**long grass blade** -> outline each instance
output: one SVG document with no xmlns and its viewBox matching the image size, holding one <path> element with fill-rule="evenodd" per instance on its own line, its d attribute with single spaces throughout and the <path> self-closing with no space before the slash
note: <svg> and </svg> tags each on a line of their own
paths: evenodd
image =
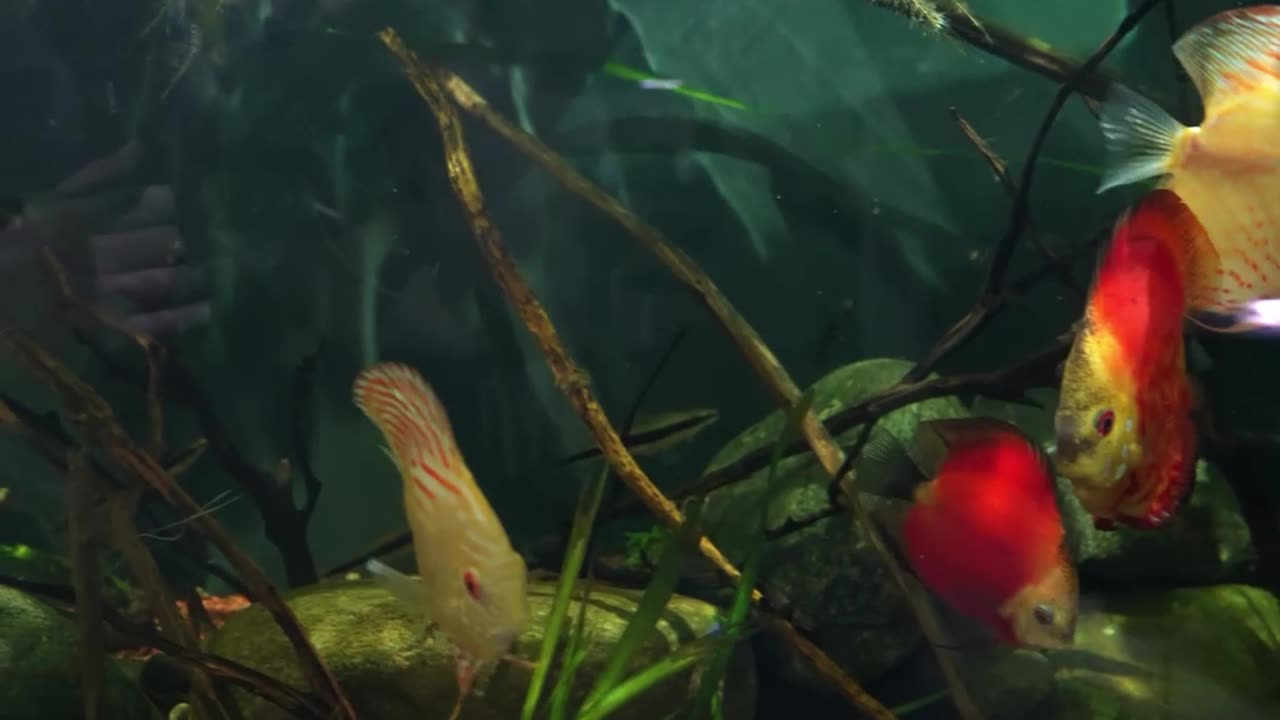
<svg viewBox="0 0 1280 720">
<path fill-rule="evenodd" d="M 568 544 L 551 610 L 548 614 L 538 660 L 522 707 L 521 720 L 532 720 L 538 706 L 559 640 L 574 588 L 586 554 L 591 533 L 610 472 L 606 463 L 597 478 L 583 489 L 580 493 Z"/>
<path fill-rule="evenodd" d="M 676 588 L 684 558 L 696 545 L 701 536 L 699 519 L 702 506 L 700 499 L 689 503 L 685 519 L 672 542 L 665 547 L 650 582 L 601 673 L 583 705 L 583 713 L 595 711 L 592 707 L 619 684 L 631 660 L 664 611 Z"/>
<path fill-rule="evenodd" d="M 632 675 L 603 693 L 598 700 L 578 715 L 577 720 L 600 720 L 631 702 L 646 691 L 672 676 L 681 672 L 718 652 L 727 643 L 727 638 L 714 636 L 701 638 L 682 647 Z"/>
<path fill-rule="evenodd" d="M 718 691 L 729 666 L 733 650 L 745 626 L 750 605 L 751 591 L 755 586 L 765 541 L 764 514 L 777 489 L 776 477 L 784 450 L 800 433 L 801 424 L 813 401 L 813 389 L 809 388 L 798 400 L 788 413 L 773 446 L 766 484 L 755 512 L 756 535 L 748 549 L 742 568 L 742 575 L 723 627 L 725 642 L 704 672 L 690 707 L 689 720 L 700 720 L 708 717 L 718 720 L 722 717 L 721 697 Z"/>
<path fill-rule="evenodd" d="M 588 578 L 579 601 L 579 605 L 575 628 L 565 653 L 565 660 L 552 695 L 550 720 L 563 720 L 568 717 L 568 705 L 577 671 L 590 649 L 589 640 L 586 634 L 586 618 L 593 582 L 592 578 Z"/>
</svg>

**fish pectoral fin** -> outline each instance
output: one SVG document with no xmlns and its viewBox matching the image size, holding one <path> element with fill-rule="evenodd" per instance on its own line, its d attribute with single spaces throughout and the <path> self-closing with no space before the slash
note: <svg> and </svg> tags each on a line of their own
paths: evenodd
<svg viewBox="0 0 1280 720">
<path fill-rule="evenodd" d="M 1280 57 L 1275 52 L 1280 49 L 1280 7 L 1269 5 L 1225 11 L 1205 20 L 1188 32 L 1174 44 L 1173 51 L 1199 92 L 1206 111 L 1232 96 L 1254 90 L 1261 84 L 1275 82 L 1280 76 Z"/>
<path fill-rule="evenodd" d="M 424 608 L 426 603 L 425 590 L 421 580 L 411 577 L 396 570 L 376 559 L 370 559 L 365 566 L 367 571 L 375 581 L 404 603 L 417 609 Z"/>
<path fill-rule="evenodd" d="M 876 426 L 854 465 L 856 475 L 853 489 L 883 497 L 910 500 L 916 487 L 927 479 L 923 472 L 900 441 L 889 431 Z"/>
<path fill-rule="evenodd" d="M 1166 174 L 1177 142 L 1186 128 L 1156 103 L 1116 82 L 1108 92 L 1100 116 L 1100 126 L 1104 136 L 1107 159 L 1106 167 L 1098 192 Z"/>
</svg>

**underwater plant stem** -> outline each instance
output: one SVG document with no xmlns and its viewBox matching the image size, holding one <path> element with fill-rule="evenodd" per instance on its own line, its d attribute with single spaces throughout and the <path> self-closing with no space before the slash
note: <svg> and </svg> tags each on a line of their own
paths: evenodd
<svg viewBox="0 0 1280 720">
<path fill-rule="evenodd" d="M 988 164 L 1011 200 L 1016 199 L 1018 191 L 1017 186 L 1009 174 L 1007 164 L 956 108 L 951 106 L 950 113 L 962 132 Z M 1085 291 L 1075 280 L 1068 266 L 1058 263 L 1058 256 L 1046 245 L 1038 234 L 1031 233 L 1031 242 L 1055 271 L 1058 281 L 1082 299 L 1085 295 Z"/>
<path fill-rule="evenodd" d="M 164 418 L 160 390 L 167 353 L 163 345 L 144 333 L 133 330 L 116 318 L 78 297 L 74 292 L 66 271 L 51 249 L 46 247 L 42 251 L 41 260 L 45 270 L 53 280 L 60 304 L 88 318 L 97 324 L 129 339 L 143 351 L 147 366 L 146 385 L 146 403 L 148 418 L 147 449 L 155 458 L 164 454 Z"/>
<path fill-rule="evenodd" d="M 278 591 L 254 560 L 237 545 L 231 535 L 184 490 L 154 458 L 137 445 L 123 429 L 109 404 L 90 386 L 24 333 L 12 328 L 0 329 L 0 341 L 16 356 L 62 397 L 70 418 L 90 443 L 103 450 L 114 466 L 128 475 L 134 475 L 178 510 L 191 518 L 190 525 L 207 537 L 232 565 L 243 579 L 255 598 L 273 617 L 298 656 L 300 668 L 316 692 L 339 718 L 356 719 L 356 713 L 327 666 L 318 654 L 290 608 L 284 602 Z"/>
<path fill-rule="evenodd" d="M 87 453 L 82 447 L 67 450 L 66 457 L 67 472 L 66 483 L 68 518 L 67 529 L 72 581 L 76 596 L 76 616 L 78 635 L 78 657 L 81 679 L 81 693 L 85 720 L 98 720 L 103 717 L 101 704 L 105 681 L 105 658 L 103 623 L 102 572 L 94 507 L 96 498 L 94 481 L 88 466 Z"/>
<path fill-rule="evenodd" d="M 288 585 L 295 588 L 315 583 L 317 578 L 315 561 L 307 535 L 307 527 L 320 495 L 321 483 L 314 473 L 307 471 L 309 464 L 300 458 L 306 495 L 301 508 L 294 505 L 292 487 L 288 482 L 281 483 L 274 475 L 247 460 L 239 449 L 201 384 L 186 366 L 173 357 L 165 367 L 164 383 L 170 397 L 191 411 L 205 436 L 205 445 L 230 477 L 234 478 L 259 511 L 266 539 L 279 551 Z M 78 334 L 78 338 L 110 373 L 129 382 L 138 382 L 137 374 L 114 358 L 88 337 Z M 180 466 L 173 466 L 168 473 L 173 476 Z M 4 414 L 0 413 L 0 425 Z"/>
<path fill-rule="evenodd" d="M 1013 207 L 1010 212 L 1008 228 L 996 247 L 988 273 L 983 285 L 982 296 L 998 294 L 1002 288 L 1016 245 L 1030 223 L 1030 194 L 1040 156 L 1049 133 L 1069 98 L 1078 91 L 1089 76 L 1110 54 L 1126 36 L 1134 30 L 1146 15 L 1164 0 L 1147 0 L 1126 15 L 1118 26 L 1089 57 L 1085 62 L 1063 80 L 1035 135 L 1023 166 Z"/>
<path fill-rule="evenodd" d="M 934 0 L 933 4 L 944 21 L 941 30 L 975 48 L 1006 61 L 1013 65 L 1058 82 L 1063 82 L 1081 71 L 1082 65 L 1079 61 L 1055 49 L 1041 39 L 1028 37 L 976 16 L 955 0 Z M 1114 80 L 1110 76 L 1093 66 L 1080 76 L 1078 87 L 1082 95 L 1101 100 Z M 897 0 L 865 0 L 872 4 L 912 17 L 910 6 Z"/>
<path fill-rule="evenodd" d="M 685 520 L 677 507 L 657 489 L 632 457 L 591 392 L 589 379 L 575 364 L 538 299 L 517 268 L 496 227 L 488 217 L 463 136 L 460 118 L 446 92 L 457 98 L 461 88 L 467 92 L 473 107 L 489 108 L 486 103 L 455 75 L 425 66 L 390 27 L 379 32 L 379 37 L 398 59 L 412 84 L 431 108 L 440 127 L 448 177 L 462 205 L 477 242 L 497 285 L 535 338 L 561 390 L 589 429 L 614 472 L 636 493 L 659 520 L 674 529 Z M 640 220 L 542 146 L 542 157 L 563 182 L 570 173 L 576 178 L 576 193 L 591 195 L 631 221 L 634 227 L 645 231 L 651 250 L 679 266 L 682 256 L 662 242 L 657 231 Z M 813 667 L 837 687 L 854 706 L 871 717 L 886 719 L 895 717 L 828 658 L 828 665 Z M 735 584 L 741 581 L 741 574 L 705 535 L 699 539 L 699 550 Z M 732 310 L 718 291 L 708 296 L 709 278 L 687 272 L 694 265 L 688 260 L 682 279 L 703 284 L 703 300 L 718 298 L 722 309 Z M 816 646 L 795 632 L 792 645 L 806 658 L 823 654 Z M 767 358 L 780 373 L 777 360 L 756 336 L 753 358 Z M 510 128 L 531 149 L 537 141 Z M 763 595 L 752 589 L 753 602 L 759 602 Z M 812 424 L 822 427 L 810 413 Z M 742 328 L 746 324 L 734 313 Z"/>
</svg>

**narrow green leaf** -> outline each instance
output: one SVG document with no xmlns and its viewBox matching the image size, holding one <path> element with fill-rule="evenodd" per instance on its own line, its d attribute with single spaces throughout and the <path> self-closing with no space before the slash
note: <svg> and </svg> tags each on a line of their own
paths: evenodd
<svg viewBox="0 0 1280 720">
<path fill-rule="evenodd" d="M 579 714 L 576 720 L 600 720 L 634 700 L 648 690 L 671 676 L 679 673 L 709 657 L 726 643 L 726 639 L 721 637 L 703 637 L 680 648 L 634 674 L 624 681 L 613 686 Z"/>
<path fill-rule="evenodd" d="M 777 489 L 776 478 L 783 451 L 800 432 L 800 426 L 813 401 L 813 390 L 811 388 L 798 398 L 796 403 L 788 412 L 773 445 L 765 489 L 756 508 L 756 533 L 743 563 L 742 574 L 722 630 L 726 643 L 702 675 L 689 712 L 690 720 L 721 717 L 720 695 L 718 691 L 745 623 L 750 606 L 751 590 L 755 587 L 765 542 L 764 521 L 765 510 Z"/>
<path fill-rule="evenodd" d="M 659 620 L 676 588 L 684 558 L 700 539 L 699 520 L 702 504 L 699 499 L 689 503 L 684 523 L 679 528 L 673 541 L 667 544 L 662 553 L 650 582 L 643 593 L 635 611 L 614 648 L 604 668 L 583 705 L 584 712 L 592 712 L 593 706 L 618 685 L 632 658 L 649 632 Z"/>
<path fill-rule="evenodd" d="M 532 720 L 536 711 L 554 657 L 577 578 L 581 569 L 596 516 L 610 472 L 609 466 L 605 464 L 599 476 L 591 483 L 584 487 L 580 493 L 569 541 L 552 607 L 547 617 L 538 661 L 533 673 L 522 710 L 521 720 Z"/>
</svg>

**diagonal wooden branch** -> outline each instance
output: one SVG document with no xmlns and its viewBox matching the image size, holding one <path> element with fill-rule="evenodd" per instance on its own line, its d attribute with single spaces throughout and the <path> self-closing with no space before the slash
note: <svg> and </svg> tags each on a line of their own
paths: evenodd
<svg viewBox="0 0 1280 720">
<path fill-rule="evenodd" d="M 298 620 L 264 572 L 235 542 L 225 528 L 202 509 L 153 457 L 137 446 L 120 425 L 111 408 L 97 392 L 24 333 L 12 328 L 0 329 L 0 342 L 62 397 L 70 421 L 79 428 L 89 443 L 103 450 L 112 463 L 125 475 L 134 475 L 178 510 L 190 517 L 190 524 L 211 540 L 242 576 L 254 596 L 271 614 L 298 655 L 300 666 L 316 693 L 332 706 L 337 717 L 355 720 L 355 713 L 340 687 L 308 639 Z"/>
<path fill-rule="evenodd" d="M 1019 67 L 1058 82 L 1063 82 L 1081 71 L 1081 62 L 1053 48 L 1043 41 L 1020 34 L 993 22 L 977 17 L 954 0 L 932 0 L 943 19 L 945 32 L 978 49 Z M 1096 68 L 1090 68 L 1081 75 L 1080 90 L 1085 96 L 1101 100 L 1114 80 L 1104 72 Z M 910 17 L 910 9 L 902 3 L 889 0 L 863 0 L 874 5 L 892 10 Z"/>
<path fill-rule="evenodd" d="M 488 217 L 463 136 L 460 119 L 446 92 L 446 86 L 465 87 L 461 79 L 445 71 L 425 66 L 403 43 L 394 30 L 386 29 L 378 35 L 399 60 L 417 91 L 430 106 L 440 126 L 445 152 L 447 173 L 493 277 L 538 344 L 560 388 L 589 429 L 612 469 L 663 523 L 674 528 L 684 521 L 680 510 L 655 487 L 630 454 L 593 395 L 588 379 L 572 359 L 542 306 L 515 265 L 496 227 Z M 783 636 L 807 660 L 822 658 L 827 662 L 811 662 L 815 670 L 838 688 L 847 700 L 862 712 L 874 718 L 894 718 L 893 714 L 830 661 L 816 646 L 793 629 Z M 651 248 L 670 258 L 673 267 L 682 268 L 688 282 L 703 288 L 703 297 L 725 312 L 737 315 L 704 274 L 696 274 L 691 260 L 667 246 L 653 230 L 579 175 L 580 194 L 591 193 L 628 217 L 634 227 L 647 229 Z M 750 358 L 765 374 L 786 376 L 776 359 L 740 317 L 730 331 L 753 345 Z M 699 542 L 700 551 L 734 583 L 741 582 L 741 574 L 705 536 Z M 800 395 L 792 382 L 789 400 L 785 388 L 778 391 L 786 405 L 795 401 Z M 840 451 L 830 442 L 825 450 L 837 466 Z M 822 427 L 810 413 L 809 431 Z M 763 597 L 753 588 L 753 600 L 758 603 Z M 557 168 L 563 172 L 568 167 L 558 160 Z"/>
</svg>

